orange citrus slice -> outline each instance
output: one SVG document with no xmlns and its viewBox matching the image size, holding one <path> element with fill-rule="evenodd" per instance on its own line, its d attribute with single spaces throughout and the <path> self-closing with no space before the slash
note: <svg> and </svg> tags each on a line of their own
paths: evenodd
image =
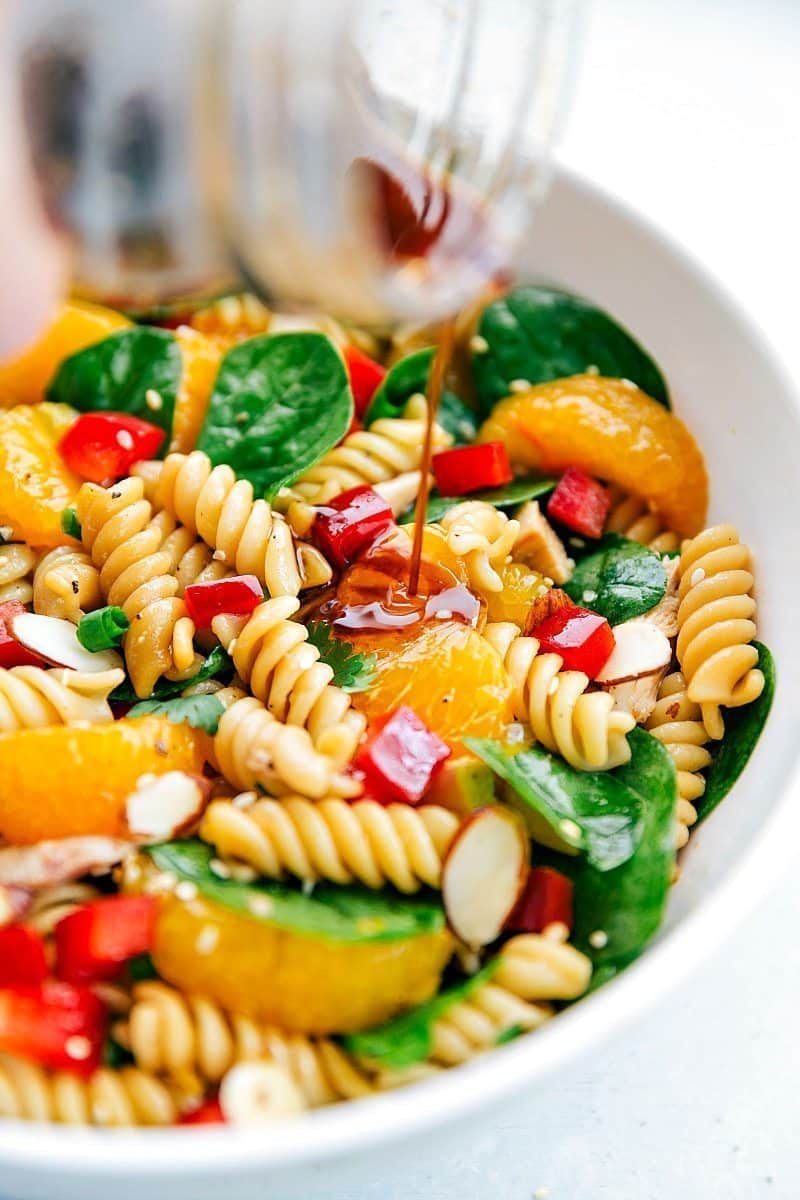
<svg viewBox="0 0 800 1200">
<path fill-rule="evenodd" d="M 44 402 L 37 405 L 20 405 L 0 412 L 0 525 L 11 526 L 13 539 L 25 541 L 36 547 L 52 547 L 69 541 L 61 529 L 61 513 L 75 500 L 82 481 L 68 469 L 58 450 L 58 441 L 79 415 L 69 406 Z"/>
<path fill-rule="evenodd" d="M 182 324 L 174 333 L 181 350 L 183 367 L 173 418 L 173 435 L 169 450 L 188 453 L 195 447 L 204 419 L 223 351 L 221 343 L 188 326 Z"/>
</svg>

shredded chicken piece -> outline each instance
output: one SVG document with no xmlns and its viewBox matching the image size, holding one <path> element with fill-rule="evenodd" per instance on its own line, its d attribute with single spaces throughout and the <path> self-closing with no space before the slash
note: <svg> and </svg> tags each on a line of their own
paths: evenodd
<svg viewBox="0 0 800 1200">
<path fill-rule="evenodd" d="M 134 847 L 132 843 L 123 840 L 97 836 L 82 836 L 42 842 L 29 846 L 9 846 L 0 848 L 0 887 L 8 889 L 19 888 L 32 891 L 61 884 L 91 873 L 103 873 L 119 863 Z"/>
<path fill-rule="evenodd" d="M 513 549 L 513 558 L 524 563 L 548 577 L 556 584 L 565 583 L 571 575 L 574 565 L 568 555 L 562 542 L 541 511 L 537 501 L 528 501 L 519 510 L 516 517 L 520 527 Z"/>
</svg>

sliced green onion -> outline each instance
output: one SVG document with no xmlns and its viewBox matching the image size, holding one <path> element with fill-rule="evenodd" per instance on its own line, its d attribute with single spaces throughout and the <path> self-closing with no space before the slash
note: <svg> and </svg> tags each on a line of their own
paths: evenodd
<svg viewBox="0 0 800 1200">
<path fill-rule="evenodd" d="M 108 606 L 84 615 L 77 628 L 77 637 L 83 647 L 93 653 L 112 649 L 119 646 L 125 633 L 128 631 L 130 623 L 123 610 L 114 606 Z"/>
</svg>

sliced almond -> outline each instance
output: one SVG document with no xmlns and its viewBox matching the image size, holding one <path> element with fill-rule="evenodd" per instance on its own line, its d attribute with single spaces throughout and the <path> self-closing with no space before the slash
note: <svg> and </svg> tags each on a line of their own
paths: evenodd
<svg viewBox="0 0 800 1200">
<path fill-rule="evenodd" d="M 172 771 L 160 776 L 142 776 L 136 790 L 128 796 L 126 803 L 126 818 L 130 834 L 139 841 L 154 842 L 170 840 L 187 832 L 197 824 L 209 801 L 211 784 L 209 780 L 179 771 Z"/>
<path fill-rule="evenodd" d="M 561 588 L 553 587 L 547 589 L 544 594 L 536 596 L 530 609 L 525 624 L 525 633 L 530 636 L 534 634 L 539 625 L 565 607 L 574 607 L 574 602 Z"/>
<path fill-rule="evenodd" d="M 224 1115 L 230 1123 L 241 1125 L 256 1125 L 269 1122 L 282 1117 L 298 1114 L 305 1110 L 306 1104 L 301 1092 L 286 1068 L 273 1062 L 264 1061 L 238 1063 L 226 1073 L 220 1085 L 219 1100 Z"/>
<path fill-rule="evenodd" d="M 49 887 L 56 887 L 90 873 L 97 874 L 105 873 L 122 861 L 133 848 L 132 844 L 124 840 L 102 836 L 83 835 L 53 840 L 42 841 L 30 846 L 0 846 L 0 887 L 21 888 L 33 891 Z"/>
<path fill-rule="evenodd" d="M 494 941 L 501 931 L 521 892 L 528 871 L 528 841 L 523 827 L 516 815 L 497 805 L 477 810 L 461 827 L 447 853 L 442 872 L 442 900 L 449 924 L 458 938 L 473 949 Z"/>
<path fill-rule="evenodd" d="M 116 651 L 89 652 L 78 640 L 75 624 L 67 620 L 28 612 L 22 612 L 14 616 L 10 623 L 11 634 L 21 644 L 53 665 L 89 673 L 95 673 L 123 668 L 123 660 Z"/>
<path fill-rule="evenodd" d="M 657 673 L 665 669 L 671 661 L 672 653 L 669 640 L 659 628 L 646 618 L 636 618 L 614 627 L 615 648 L 599 674 L 594 679 L 603 686 L 617 684 Z"/>
</svg>

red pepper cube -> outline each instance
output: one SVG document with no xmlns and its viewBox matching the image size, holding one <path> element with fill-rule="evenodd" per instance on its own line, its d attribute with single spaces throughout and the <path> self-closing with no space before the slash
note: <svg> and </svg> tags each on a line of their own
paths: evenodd
<svg viewBox="0 0 800 1200">
<path fill-rule="evenodd" d="M 7 669 L 19 666 L 50 666 L 47 660 L 23 645 L 14 637 L 12 630 L 13 619 L 28 610 L 21 602 L 14 600 L 3 602 L 0 606 L 0 667 Z"/>
<path fill-rule="evenodd" d="M 567 468 L 553 492 L 547 506 L 548 517 L 570 529 L 587 537 L 596 539 L 601 537 L 611 504 L 611 495 L 605 487 L 579 468 Z"/>
<path fill-rule="evenodd" d="M 314 537 L 325 556 L 337 566 L 343 568 L 394 524 L 393 514 L 388 502 L 369 486 L 359 486 L 341 494 L 323 506 L 319 506 L 313 528 Z"/>
<path fill-rule="evenodd" d="M 37 931 L 24 925 L 18 924 L 0 928 L 0 988 L 12 986 L 32 986 L 42 983 L 48 975 L 48 971 L 43 938 Z"/>
<path fill-rule="evenodd" d="M 128 475 L 133 464 L 140 460 L 154 457 L 159 451 L 166 436 L 165 430 L 151 423 L 126 414 L 113 412 L 93 412 L 82 414 L 62 438 L 58 448 L 67 466 L 81 478 L 104 485 Z"/>
<path fill-rule="evenodd" d="M 382 804 L 397 802 L 415 805 L 420 802 L 438 772 L 451 753 L 450 748 L 424 724 L 409 706 L 401 706 L 389 715 L 372 723 L 366 742 L 357 754 L 354 765 L 364 776 L 367 791 Z"/>
<path fill-rule="evenodd" d="M 385 368 L 353 345 L 349 345 L 344 348 L 343 353 L 353 395 L 356 416 L 360 418 L 364 416 L 376 391 L 383 381 L 387 373 Z"/>
<path fill-rule="evenodd" d="M 506 922 L 505 929 L 510 932 L 539 933 L 552 923 L 563 923 L 571 931 L 573 927 L 573 885 L 571 880 L 560 872 L 548 867 L 531 868 L 519 900 Z"/>
<path fill-rule="evenodd" d="M 540 653 L 554 653 L 562 656 L 564 669 L 584 672 L 591 680 L 598 674 L 612 653 L 615 643 L 613 632 L 607 620 L 598 614 L 576 606 L 565 606 L 551 616 L 530 632 L 539 642 Z"/>
<path fill-rule="evenodd" d="M 256 576 L 248 574 L 218 580 L 201 582 L 187 586 L 184 592 L 184 600 L 187 613 L 199 631 L 210 628 L 214 618 L 222 614 L 241 615 L 249 615 L 264 599 L 264 591 Z"/>
<path fill-rule="evenodd" d="M 118 978 L 130 958 L 151 951 L 156 915 L 156 899 L 151 896 L 131 896 L 119 895 L 103 898 L 81 907 L 59 921 L 54 930 L 57 976 L 70 983 L 85 983 Z"/>
<path fill-rule="evenodd" d="M 444 496 L 461 496 L 477 490 L 501 486 L 511 481 L 513 477 L 506 448 L 502 442 L 497 441 L 462 447 L 438 453 L 433 457 L 432 467 L 438 491 Z"/>
<path fill-rule="evenodd" d="M 218 1096 L 205 1101 L 196 1108 L 182 1115 L 177 1123 L 181 1125 L 188 1125 L 223 1124 L 227 1123 Z"/>
<path fill-rule="evenodd" d="M 36 987 L 10 987 L 0 989 L 0 1051 L 31 1060 L 51 1069 L 66 1070 L 85 1075 L 91 1074 L 101 1063 L 107 1024 L 107 1015 L 103 1004 L 89 989 L 51 980 Z"/>
</svg>

